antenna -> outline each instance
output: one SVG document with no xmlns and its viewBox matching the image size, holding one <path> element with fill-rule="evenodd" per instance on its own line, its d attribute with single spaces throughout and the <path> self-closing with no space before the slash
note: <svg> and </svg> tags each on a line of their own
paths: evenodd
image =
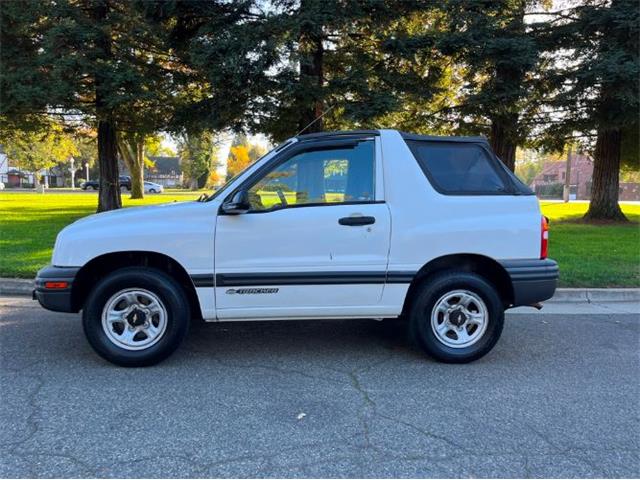
<svg viewBox="0 0 640 480">
<path fill-rule="evenodd" d="M 321 119 L 335 107 L 335 105 L 332 105 L 327 109 L 320 115 L 313 120 L 301 130 L 295 134 L 296 137 L 306 130 L 312 125 Z"/>
</svg>

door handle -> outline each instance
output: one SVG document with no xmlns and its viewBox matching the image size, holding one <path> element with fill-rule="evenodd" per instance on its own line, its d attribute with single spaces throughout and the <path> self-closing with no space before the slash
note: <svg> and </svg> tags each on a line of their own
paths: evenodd
<svg viewBox="0 0 640 480">
<path fill-rule="evenodd" d="M 373 224 L 375 223 L 375 217 L 369 216 L 350 216 L 348 217 L 344 217 L 339 219 L 338 221 L 340 225 L 351 226 L 361 226 Z"/>
</svg>

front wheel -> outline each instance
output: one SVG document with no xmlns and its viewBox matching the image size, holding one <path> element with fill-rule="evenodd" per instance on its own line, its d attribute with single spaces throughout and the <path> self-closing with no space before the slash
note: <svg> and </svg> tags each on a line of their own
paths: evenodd
<svg viewBox="0 0 640 480">
<path fill-rule="evenodd" d="M 496 289 L 482 277 L 476 274 L 465 272 L 448 272 L 439 275 L 420 286 L 409 312 L 411 335 L 427 353 L 438 360 L 449 363 L 466 363 L 480 358 L 485 355 L 494 347 L 502 332 L 504 319 L 504 308 Z"/>
<path fill-rule="evenodd" d="M 107 360 L 120 366 L 131 367 L 148 366 L 160 362 L 176 350 L 186 336 L 190 319 L 189 306 L 182 289 L 172 278 L 161 271 L 151 268 L 131 267 L 115 271 L 99 282 L 87 298 L 83 311 L 83 325 L 85 334 L 90 344 L 98 354 Z"/>
</svg>

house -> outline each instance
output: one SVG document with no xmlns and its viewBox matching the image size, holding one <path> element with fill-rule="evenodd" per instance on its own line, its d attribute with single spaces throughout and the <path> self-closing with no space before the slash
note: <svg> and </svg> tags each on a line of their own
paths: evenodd
<svg viewBox="0 0 640 480">
<path fill-rule="evenodd" d="M 536 193 L 539 197 L 550 197 L 561 198 L 566 178 L 566 160 L 545 162 L 542 171 L 535 177 L 530 186 Z M 573 154 L 571 157 L 570 187 L 571 199 L 590 199 L 591 183 L 593 172 L 593 162 L 587 155 L 581 154 Z"/>
<path fill-rule="evenodd" d="M 562 198 L 566 175 L 566 160 L 545 162 L 542 171 L 535 177 L 530 186 L 540 198 Z M 570 187 L 570 200 L 590 200 L 591 190 L 593 171 L 593 160 L 585 154 L 573 154 L 571 158 Z M 619 201 L 640 201 L 640 183 L 621 182 L 619 186 Z"/>
<path fill-rule="evenodd" d="M 154 162 L 154 166 L 150 168 L 145 166 L 144 176 L 145 180 L 160 184 L 166 187 L 178 187 L 182 185 L 183 179 L 179 157 L 175 156 L 153 156 L 148 158 Z"/>
</svg>

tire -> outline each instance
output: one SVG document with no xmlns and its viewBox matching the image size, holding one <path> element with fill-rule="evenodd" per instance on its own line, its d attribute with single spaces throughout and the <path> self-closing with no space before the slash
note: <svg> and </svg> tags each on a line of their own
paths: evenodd
<svg viewBox="0 0 640 480">
<path fill-rule="evenodd" d="M 96 191 L 100 188 L 98 186 L 94 186 L 92 187 L 94 191 Z"/>
<path fill-rule="evenodd" d="M 93 349 L 103 358 L 117 365 L 125 367 L 142 367 L 156 364 L 171 355 L 183 341 L 188 331 L 190 318 L 189 304 L 181 286 L 167 274 L 159 270 L 141 267 L 130 267 L 115 271 L 98 283 L 90 293 L 85 303 L 83 311 L 83 326 L 86 337 Z M 107 319 L 119 317 L 123 318 L 112 322 Z"/>
<path fill-rule="evenodd" d="M 504 308 L 496 289 L 481 276 L 474 273 L 451 271 L 437 275 L 421 285 L 416 293 L 409 311 L 409 324 L 411 336 L 426 353 L 437 360 L 448 363 L 467 363 L 483 357 L 494 347 L 501 335 L 504 321 Z"/>
<path fill-rule="evenodd" d="M 150 189 L 148 193 L 156 193 L 156 190 L 152 188 L 153 189 Z"/>
</svg>

